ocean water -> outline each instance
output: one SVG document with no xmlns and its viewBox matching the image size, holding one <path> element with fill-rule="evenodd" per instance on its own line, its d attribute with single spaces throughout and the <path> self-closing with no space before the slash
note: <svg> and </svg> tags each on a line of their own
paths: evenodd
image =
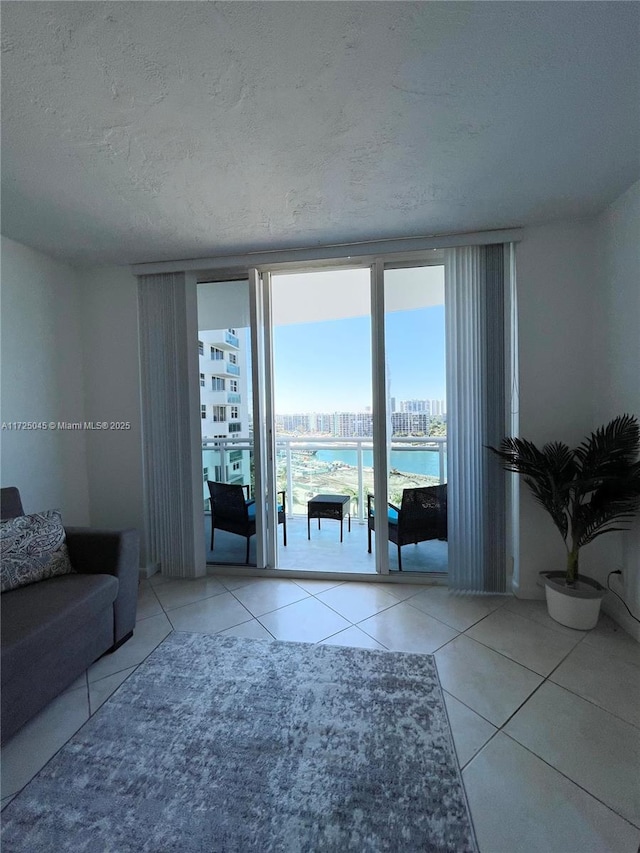
<svg viewBox="0 0 640 853">
<path fill-rule="evenodd" d="M 439 453 L 435 451 L 399 451 L 391 451 L 390 463 L 391 467 L 403 472 L 419 474 L 435 477 L 439 477 Z M 329 463 L 337 461 L 352 466 L 357 466 L 357 450 L 318 450 L 315 459 Z M 373 468 L 373 452 L 369 450 L 363 450 L 363 467 Z M 445 456 L 445 470 L 446 474 L 446 453 Z"/>
</svg>

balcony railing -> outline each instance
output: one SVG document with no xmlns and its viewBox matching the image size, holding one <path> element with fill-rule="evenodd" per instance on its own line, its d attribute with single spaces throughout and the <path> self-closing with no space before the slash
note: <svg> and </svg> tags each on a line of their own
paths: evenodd
<svg viewBox="0 0 640 853">
<path fill-rule="evenodd" d="M 363 522 L 366 503 L 366 491 L 372 490 L 372 456 L 373 443 L 371 438 L 348 438 L 326 437 L 309 438 L 293 437 L 277 437 L 275 443 L 279 488 L 285 487 L 287 492 L 287 515 L 306 512 L 306 504 L 294 504 L 295 487 L 306 492 L 332 492 L 331 479 L 344 473 L 357 506 L 354 516 Z M 413 477 L 421 482 L 446 483 L 446 436 L 422 437 L 393 437 L 388 456 L 390 472 L 396 471 L 400 480 Z M 217 462 L 225 472 L 230 453 L 235 450 L 253 452 L 253 441 L 248 438 L 228 438 L 215 440 L 209 439 L 202 442 L 202 451 L 215 451 L 221 455 Z M 333 462 L 315 459 L 315 451 L 349 451 L 355 465 L 338 460 Z M 429 464 L 419 465 L 419 454 L 438 454 Z M 409 454 L 415 458 L 400 459 L 400 454 Z"/>
<path fill-rule="evenodd" d="M 234 392 L 229 392 L 227 396 L 227 402 L 230 404 L 241 404 L 241 394 Z"/>
<path fill-rule="evenodd" d="M 235 347 L 239 347 L 240 344 L 239 339 L 237 336 L 227 331 L 226 331 L 224 335 L 225 341 Z"/>
<path fill-rule="evenodd" d="M 239 366 L 230 363 L 226 363 L 226 372 L 231 375 L 240 376 L 240 370 Z"/>
</svg>

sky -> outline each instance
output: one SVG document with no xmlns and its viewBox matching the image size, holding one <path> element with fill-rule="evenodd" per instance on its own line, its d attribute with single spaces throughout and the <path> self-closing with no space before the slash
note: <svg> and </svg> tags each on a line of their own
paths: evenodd
<svg viewBox="0 0 640 853">
<path fill-rule="evenodd" d="M 362 411 L 371 404 L 371 324 L 369 316 L 344 319 L 276 326 L 273 333 L 274 350 L 275 410 L 277 414 L 305 412 Z M 437 305 L 408 311 L 387 312 L 385 323 L 388 374 L 390 381 L 389 395 L 396 398 L 398 407 L 401 399 L 445 399 L 445 358 L 444 305 Z"/>
</svg>

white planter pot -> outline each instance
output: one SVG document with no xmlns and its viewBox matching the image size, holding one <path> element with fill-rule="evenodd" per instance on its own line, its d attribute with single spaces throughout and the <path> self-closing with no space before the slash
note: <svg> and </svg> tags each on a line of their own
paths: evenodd
<svg viewBox="0 0 640 853">
<path fill-rule="evenodd" d="M 549 614 L 553 619 L 561 624 L 574 629 L 583 630 L 590 630 L 597 624 L 602 599 L 607 592 L 598 582 L 579 574 L 576 586 L 571 587 L 565 586 L 565 572 L 544 572 L 540 575 L 544 582 L 547 605 Z"/>
</svg>

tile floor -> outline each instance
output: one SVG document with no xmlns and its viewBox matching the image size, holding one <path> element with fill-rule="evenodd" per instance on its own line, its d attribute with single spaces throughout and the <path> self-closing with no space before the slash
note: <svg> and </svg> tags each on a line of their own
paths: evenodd
<svg viewBox="0 0 640 853">
<path fill-rule="evenodd" d="M 320 531 L 315 520 L 311 526 L 311 538 L 308 539 L 306 516 L 295 516 L 287 520 L 288 545 L 284 548 L 282 524 L 278 528 L 278 564 L 280 569 L 286 569 L 375 574 L 375 532 L 372 537 L 372 554 L 367 553 L 367 525 L 353 519 L 349 533 L 345 521 L 342 544 L 339 535 L 339 522 L 332 520 L 322 520 Z M 430 540 L 419 544 L 404 546 L 402 550 L 403 572 L 447 573 L 448 547 L 446 541 Z M 210 515 L 205 513 L 205 542 L 207 563 L 239 565 L 244 563 L 246 551 L 246 541 L 243 537 L 216 530 L 214 542 L 214 551 L 210 551 Z M 395 572 L 398 566 L 397 547 L 392 543 L 388 543 L 390 571 Z M 250 563 L 255 565 L 256 556 L 254 536 L 250 541 Z"/>
<path fill-rule="evenodd" d="M 566 629 L 549 619 L 544 603 L 497 596 L 476 597 L 451 595 L 444 586 L 232 577 L 220 575 L 194 581 L 169 580 L 159 577 L 141 582 L 137 628 L 133 639 L 111 656 L 104 657 L 2 749 L 2 803 L 6 804 L 172 630 L 224 633 L 248 637 L 335 644 L 435 654 L 459 760 L 477 834 L 481 853 L 606 853 L 637 853 L 640 845 L 640 646 L 605 617 L 589 634 Z"/>
</svg>

